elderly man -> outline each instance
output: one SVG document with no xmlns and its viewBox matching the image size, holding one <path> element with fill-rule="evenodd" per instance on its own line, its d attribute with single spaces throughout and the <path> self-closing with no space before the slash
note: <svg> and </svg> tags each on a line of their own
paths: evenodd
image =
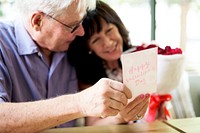
<svg viewBox="0 0 200 133">
<path fill-rule="evenodd" d="M 66 52 L 70 44 L 76 36 L 80 36 L 84 35 L 84 30 L 82 26 L 82 22 L 87 10 L 94 10 L 96 5 L 96 0 L 17 0 L 20 13 L 20 16 L 13 22 L 0 22 L 0 106 L 0 132 L 9 132 L 20 133 L 24 132 L 28 133 L 41 131 L 45 129 L 56 127 L 70 127 L 75 125 L 75 119 L 88 116 L 103 117 L 117 115 L 120 111 L 124 109 L 132 95 L 129 89 L 119 82 L 104 78 L 99 80 L 96 84 L 81 92 L 77 92 L 78 90 L 77 80 L 75 71 L 73 67 L 69 65 Z"/>
</svg>

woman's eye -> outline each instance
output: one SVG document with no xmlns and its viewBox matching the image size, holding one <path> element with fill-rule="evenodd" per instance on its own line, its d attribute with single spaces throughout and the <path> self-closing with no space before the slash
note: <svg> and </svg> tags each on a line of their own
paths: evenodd
<svg viewBox="0 0 200 133">
<path fill-rule="evenodd" d="M 93 40 L 92 39 L 91 43 L 94 44 L 98 42 L 99 38 L 97 38 Z"/>
<path fill-rule="evenodd" d="M 108 32 L 112 31 L 113 28 L 110 28 L 106 31 Z"/>
</svg>

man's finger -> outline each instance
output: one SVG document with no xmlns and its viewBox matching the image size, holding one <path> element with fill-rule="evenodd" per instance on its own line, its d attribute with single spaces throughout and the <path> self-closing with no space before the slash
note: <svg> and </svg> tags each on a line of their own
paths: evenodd
<svg viewBox="0 0 200 133">
<path fill-rule="evenodd" d="M 121 92 L 125 94 L 128 99 L 130 99 L 132 96 L 132 92 L 131 94 L 130 88 L 129 90 L 126 86 L 121 83 L 116 81 L 111 80 L 110 79 L 109 84 L 111 88 Z"/>
</svg>

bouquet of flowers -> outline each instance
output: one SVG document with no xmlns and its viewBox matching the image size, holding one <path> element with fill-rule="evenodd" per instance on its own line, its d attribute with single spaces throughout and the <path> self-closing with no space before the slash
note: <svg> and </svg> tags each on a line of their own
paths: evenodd
<svg viewBox="0 0 200 133">
<path fill-rule="evenodd" d="M 139 46 L 136 46 L 135 50 L 133 52 L 151 48 L 156 47 L 158 47 L 158 60 L 157 65 L 158 63 L 157 70 L 157 93 L 152 95 L 151 96 L 149 107 L 147 114 L 146 120 L 149 122 L 153 121 L 156 119 L 169 119 L 170 117 L 170 113 L 167 108 L 165 103 L 167 102 L 165 101 L 170 101 L 172 98 L 170 94 L 171 91 L 177 87 L 180 81 L 183 72 L 184 66 L 184 56 L 182 51 L 179 47 L 174 49 L 167 45 L 164 49 L 155 44 L 151 44 L 147 45 L 143 44 Z"/>
</svg>

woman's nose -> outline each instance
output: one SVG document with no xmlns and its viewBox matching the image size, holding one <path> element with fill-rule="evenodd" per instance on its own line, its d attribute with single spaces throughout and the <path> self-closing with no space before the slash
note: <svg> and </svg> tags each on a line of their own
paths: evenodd
<svg viewBox="0 0 200 133">
<path fill-rule="evenodd" d="M 113 45 L 113 40 L 108 37 L 104 37 L 104 42 L 103 40 L 104 47 L 112 47 Z"/>
</svg>

